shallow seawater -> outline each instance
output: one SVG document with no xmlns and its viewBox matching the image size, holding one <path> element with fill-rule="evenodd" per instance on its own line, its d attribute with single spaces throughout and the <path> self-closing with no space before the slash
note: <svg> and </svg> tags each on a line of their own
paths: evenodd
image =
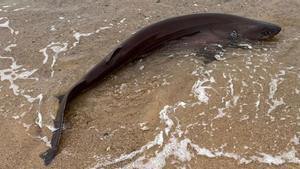
<svg viewBox="0 0 300 169">
<path fill-rule="evenodd" d="M 300 15 L 296 13 L 300 4 L 296 1 L 274 1 L 270 2 L 250 1 L 222 1 L 214 2 L 202 1 L 188 2 L 184 4 L 180 1 L 143 2 L 137 1 L 100 1 L 64 3 L 63 1 L 47 2 L 27 1 L 0 1 L 0 151 L 5 153 L 0 159 L 3 163 L 0 168 L 44 168 L 39 154 L 47 149 L 53 129 L 53 120 L 58 106 L 56 96 L 62 94 L 94 65 L 100 61 L 116 45 L 143 26 L 167 17 L 195 12 L 219 12 L 232 13 L 277 23 L 284 29 L 275 39 L 257 44 L 240 44 L 241 48 L 228 48 L 217 56 L 218 60 L 205 65 L 197 50 L 183 50 L 172 45 L 154 52 L 145 58 L 136 61 L 114 73 L 104 81 L 78 97 L 71 103 L 66 115 L 65 129 L 63 134 L 60 152 L 50 167 L 55 168 L 130 168 L 203 168 L 299 168 L 300 164 L 300 53 L 299 48 L 300 42 L 299 21 Z"/>
<path fill-rule="evenodd" d="M 172 77 L 168 76 L 161 85 L 167 84 L 167 90 L 172 93 L 177 91 L 173 104 L 167 104 L 156 112 L 162 126 L 156 129 L 156 133 L 150 141 L 131 152 L 114 158 L 109 157 L 99 162 L 91 168 L 104 167 L 110 167 L 124 162 L 124 168 L 163 168 L 168 163 L 175 164 L 179 167 L 193 166 L 197 158 L 212 158 L 223 158 L 234 159 L 240 164 L 261 163 L 271 165 L 280 165 L 288 163 L 299 165 L 300 161 L 297 155 L 299 148 L 299 129 L 300 109 L 298 101 L 300 97 L 299 86 L 300 81 L 299 73 L 300 69 L 283 62 L 279 62 L 276 57 L 279 53 L 274 42 L 270 43 L 267 42 L 250 50 L 240 49 L 233 50 L 229 49 L 225 55 L 229 58 L 206 65 L 201 64 L 201 60 L 192 53 L 188 55 L 180 54 L 179 58 L 173 58 L 178 63 L 171 67 L 165 67 L 163 71 L 172 72 Z M 181 80 L 182 75 L 194 81 L 193 83 Z M 180 85 L 185 86 L 183 90 L 177 90 Z M 183 64 L 190 68 L 182 69 Z M 156 96 L 160 98 L 166 97 L 164 92 L 163 96 Z M 178 96 L 183 91 L 188 93 Z M 173 83 L 177 87 L 170 87 Z M 152 123 L 147 121 L 142 124 Z"/>
</svg>

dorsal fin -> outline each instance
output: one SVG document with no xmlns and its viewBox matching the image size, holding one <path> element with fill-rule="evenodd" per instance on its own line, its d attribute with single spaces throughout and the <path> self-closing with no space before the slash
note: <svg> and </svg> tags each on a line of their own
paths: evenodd
<svg viewBox="0 0 300 169">
<path fill-rule="evenodd" d="M 107 55 L 105 59 L 105 63 L 107 63 L 111 61 L 113 57 L 117 55 L 122 48 L 121 47 L 117 47 L 117 48 Z"/>
<path fill-rule="evenodd" d="M 59 101 L 59 103 L 61 103 L 65 95 L 58 95 L 60 96 L 56 96 L 56 97 Z"/>
</svg>

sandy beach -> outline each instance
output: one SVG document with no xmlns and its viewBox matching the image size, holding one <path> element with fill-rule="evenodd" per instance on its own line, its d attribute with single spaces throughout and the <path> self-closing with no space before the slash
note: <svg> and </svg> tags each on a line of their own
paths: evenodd
<svg viewBox="0 0 300 169">
<path fill-rule="evenodd" d="M 0 0 L 0 169 L 94 169 L 98 168 L 159 169 L 300 169 L 300 164 L 300 0 L 274 0 L 270 1 L 252 0 L 231 1 L 227 0 L 123 0 Z M 105 80 L 72 101 L 66 113 L 65 129 L 62 137 L 59 154 L 51 164 L 46 167 L 39 155 L 48 148 L 58 104 L 56 97 L 64 93 L 90 69 L 99 62 L 116 46 L 135 32 L 145 26 L 170 17 L 188 14 L 208 12 L 228 13 L 278 24 L 283 28 L 275 39 L 257 44 L 243 44 L 246 48 L 229 48 L 224 51 L 224 60 L 215 61 L 205 65 L 196 51 L 185 50 L 172 46 L 157 50 L 147 57 L 136 61 L 115 72 Z"/>
</svg>

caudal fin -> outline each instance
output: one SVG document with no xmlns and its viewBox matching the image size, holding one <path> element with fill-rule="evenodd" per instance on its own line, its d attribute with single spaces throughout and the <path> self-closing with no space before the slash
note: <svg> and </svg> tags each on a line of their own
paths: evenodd
<svg viewBox="0 0 300 169">
<path fill-rule="evenodd" d="M 51 148 L 50 148 L 45 152 L 40 155 L 40 157 L 44 160 L 44 164 L 47 165 L 49 165 L 53 159 L 54 159 L 58 152 L 60 139 L 62 134 L 63 126 L 64 114 L 67 102 L 67 100 L 68 94 L 64 95 L 61 95 L 56 97 L 59 101 L 59 107 L 57 112 L 56 117 L 54 121 L 54 127 L 57 130 L 53 131 L 51 142 Z"/>
<path fill-rule="evenodd" d="M 57 151 L 57 149 L 49 148 L 47 151 L 41 154 L 40 153 L 40 157 L 44 160 L 44 163 L 46 166 L 50 164 L 56 155 Z"/>
<path fill-rule="evenodd" d="M 54 121 L 54 126 L 58 129 L 53 132 L 53 133 L 51 141 L 51 146 L 48 150 L 41 154 L 40 153 L 40 157 L 44 160 L 44 164 L 47 165 L 49 165 L 55 157 L 56 156 L 58 152 L 60 139 L 62 134 L 62 125 L 63 121 Z"/>
</svg>

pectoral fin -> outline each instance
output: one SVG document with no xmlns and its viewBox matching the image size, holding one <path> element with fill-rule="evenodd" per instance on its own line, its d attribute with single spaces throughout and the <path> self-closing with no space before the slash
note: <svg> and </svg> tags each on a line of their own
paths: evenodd
<svg viewBox="0 0 300 169">
<path fill-rule="evenodd" d="M 210 44 L 205 46 L 204 46 L 198 49 L 196 53 L 197 55 L 198 56 L 203 60 L 204 64 L 208 64 L 214 61 L 219 60 L 224 60 L 225 58 L 223 56 L 225 51 L 222 45 L 218 44 Z"/>
</svg>

